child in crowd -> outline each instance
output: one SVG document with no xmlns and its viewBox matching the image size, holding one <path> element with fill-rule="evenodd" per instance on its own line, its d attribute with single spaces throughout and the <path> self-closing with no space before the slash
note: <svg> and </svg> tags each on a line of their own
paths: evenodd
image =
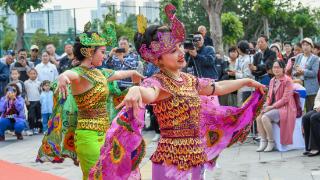
<svg viewBox="0 0 320 180">
<path fill-rule="evenodd" d="M 50 84 L 51 82 L 47 80 L 44 80 L 41 85 L 42 92 L 41 93 L 40 97 L 41 109 L 42 119 L 43 133 L 46 133 L 48 128 L 48 121 L 52 113 L 53 107 L 53 92 L 50 88 Z"/>
<path fill-rule="evenodd" d="M 1 113 L 0 122 L 0 141 L 4 141 L 5 139 L 5 131 L 8 130 L 14 130 L 15 135 L 16 135 L 18 140 L 22 140 L 23 139 L 22 132 L 25 127 L 25 120 L 24 105 L 24 101 L 22 97 L 20 95 L 19 87 L 15 84 L 14 83 L 10 83 L 5 89 L 5 96 L 2 97 L 0 101 L 0 109 Z"/>
<path fill-rule="evenodd" d="M 40 94 L 40 87 L 41 83 L 37 79 L 37 73 L 36 69 L 32 68 L 28 71 L 28 75 L 29 79 L 24 82 L 25 87 L 26 91 L 26 97 L 25 99 L 28 111 L 28 119 L 30 130 L 31 130 L 33 134 L 37 134 L 41 132 L 42 130 L 42 125 L 40 121 L 41 117 L 41 113 Z"/>
<path fill-rule="evenodd" d="M 19 81 L 20 75 L 20 73 L 17 68 L 12 68 L 10 74 L 10 83 L 13 83 L 17 85 L 20 91 L 20 95 L 24 98 L 25 98 L 25 93 L 26 95 L 24 83 L 20 80 Z"/>
</svg>

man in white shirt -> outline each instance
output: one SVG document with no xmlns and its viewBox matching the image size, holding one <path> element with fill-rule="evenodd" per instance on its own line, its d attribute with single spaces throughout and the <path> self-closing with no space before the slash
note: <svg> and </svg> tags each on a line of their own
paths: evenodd
<svg viewBox="0 0 320 180">
<path fill-rule="evenodd" d="M 45 81 L 43 80 L 48 80 L 52 82 L 58 77 L 58 72 L 56 66 L 49 62 L 49 56 L 47 52 L 43 52 L 42 55 L 42 62 L 35 67 L 38 73 L 38 80 L 41 82 Z"/>
</svg>

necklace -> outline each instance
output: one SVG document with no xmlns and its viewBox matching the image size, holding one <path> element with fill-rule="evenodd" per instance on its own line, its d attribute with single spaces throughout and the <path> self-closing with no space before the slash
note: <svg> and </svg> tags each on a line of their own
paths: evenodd
<svg viewBox="0 0 320 180">
<path fill-rule="evenodd" d="M 168 77 L 174 80 L 180 82 L 184 80 L 181 78 L 181 74 L 179 72 L 179 75 L 177 75 L 169 71 L 165 70 L 161 70 L 162 73 Z"/>
</svg>

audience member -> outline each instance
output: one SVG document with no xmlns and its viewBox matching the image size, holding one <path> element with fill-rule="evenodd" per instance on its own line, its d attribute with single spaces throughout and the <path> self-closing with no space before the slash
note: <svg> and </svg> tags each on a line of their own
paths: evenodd
<svg viewBox="0 0 320 180">
<path fill-rule="evenodd" d="M 18 58 L 17 62 L 11 64 L 11 69 L 14 68 L 16 68 L 20 73 L 20 80 L 24 82 L 25 81 L 29 78 L 28 77 L 27 72 L 32 68 L 34 68 L 34 64 L 31 62 L 27 61 L 27 51 L 24 49 L 20 49 L 18 52 Z"/>
<path fill-rule="evenodd" d="M 43 52 L 42 55 L 42 62 L 35 67 L 36 70 L 38 75 L 38 79 L 41 83 L 42 82 L 45 80 L 50 80 L 48 81 L 52 82 L 57 78 L 59 74 L 55 65 L 51 64 L 49 61 L 49 54 L 47 52 Z"/>
<path fill-rule="evenodd" d="M 258 131 L 261 137 L 259 148 L 258 147 L 257 152 L 265 151 L 266 152 L 273 151 L 275 144 L 273 136 L 272 123 L 276 123 L 280 125 L 280 143 L 284 145 L 292 144 L 293 140 L 293 132 L 295 127 L 295 123 L 297 112 L 295 101 L 293 94 L 294 93 L 293 84 L 291 78 L 285 75 L 285 63 L 282 61 L 274 61 L 272 69 L 274 76 L 270 82 L 268 94 L 266 102 L 260 114 L 257 118 L 257 123 Z"/>
<path fill-rule="evenodd" d="M 40 62 L 41 64 L 41 61 L 39 57 L 38 58 L 39 54 L 39 47 L 36 45 L 32 45 L 30 49 L 31 50 L 30 54 L 30 58 L 28 58 L 28 61 L 32 62 L 34 65 L 35 66 L 39 64 Z"/>
<path fill-rule="evenodd" d="M 207 35 L 207 31 L 205 26 L 202 25 L 198 27 L 198 32 L 200 32 L 204 39 L 204 46 L 213 46 L 211 47 L 215 46 L 213 44 L 213 40 L 208 36 Z"/>
<path fill-rule="evenodd" d="M 41 108 L 42 122 L 43 129 L 43 133 L 46 133 L 48 129 L 48 121 L 52 113 L 53 109 L 53 92 L 50 88 L 50 86 L 51 82 L 47 80 L 44 80 L 41 85 L 41 89 L 42 89 L 40 97 Z"/>
</svg>

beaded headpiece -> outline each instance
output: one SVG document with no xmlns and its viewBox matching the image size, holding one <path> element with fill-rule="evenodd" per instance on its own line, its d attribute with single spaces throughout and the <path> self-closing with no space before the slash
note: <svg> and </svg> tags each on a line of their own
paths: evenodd
<svg viewBox="0 0 320 180">
<path fill-rule="evenodd" d="M 82 33 L 79 35 L 80 43 L 85 46 L 89 46 L 86 48 L 81 48 L 80 51 L 82 55 L 86 57 L 90 57 L 93 55 L 94 49 L 95 47 L 100 46 L 114 46 L 116 43 L 117 38 L 116 37 L 116 33 L 114 24 L 109 22 L 105 23 L 104 30 L 100 35 L 96 33 L 92 33 L 90 38 L 86 33 L 87 32 L 89 32 L 91 27 L 91 23 L 89 22 L 85 25 L 84 29 L 84 33 Z"/>
<path fill-rule="evenodd" d="M 148 48 L 146 44 L 142 44 L 139 50 L 140 53 L 143 59 L 150 62 L 154 63 L 156 59 L 158 59 L 162 54 L 170 52 L 173 48 L 175 48 L 176 44 L 180 42 L 183 42 L 185 38 L 185 29 L 183 24 L 179 21 L 175 15 L 175 13 L 176 9 L 174 5 L 170 4 L 169 4 L 165 6 L 165 12 L 170 22 L 171 26 L 170 25 L 171 32 L 159 32 L 157 33 L 158 39 L 158 41 L 152 41 L 149 47 Z M 140 30 L 138 24 L 138 27 L 139 33 L 143 34 L 146 30 Z M 139 23 L 139 18 L 138 21 Z"/>
</svg>

